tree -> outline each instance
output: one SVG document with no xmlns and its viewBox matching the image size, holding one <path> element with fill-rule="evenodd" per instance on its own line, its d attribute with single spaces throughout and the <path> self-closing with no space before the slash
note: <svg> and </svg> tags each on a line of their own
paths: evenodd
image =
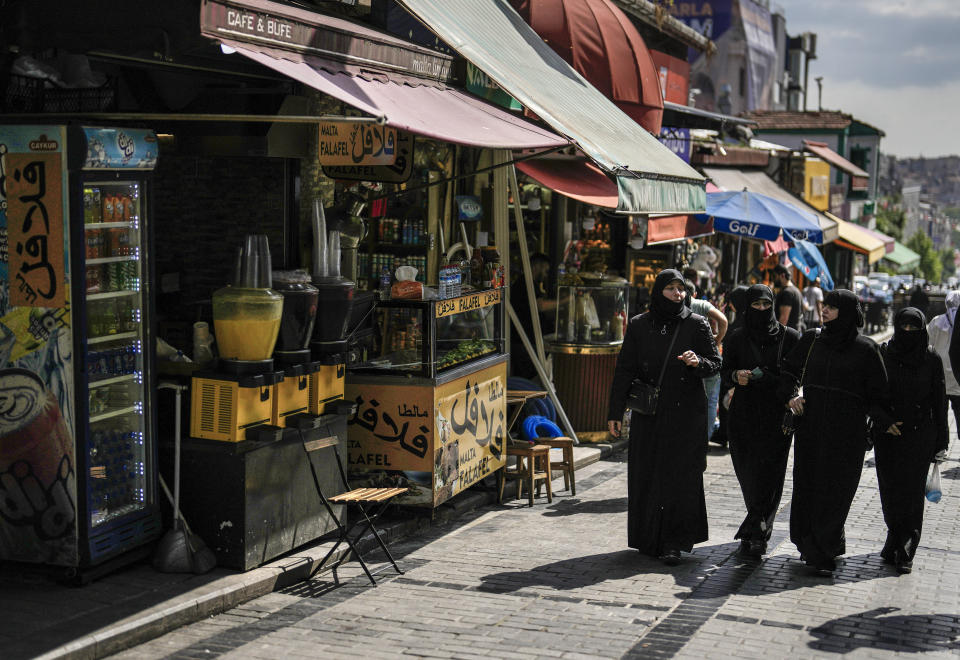
<svg viewBox="0 0 960 660">
<path fill-rule="evenodd" d="M 899 241 L 903 239 L 903 231 L 905 226 L 906 220 L 905 214 L 903 210 L 892 208 L 878 208 L 876 215 L 876 226 L 877 230 Z"/>
<path fill-rule="evenodd" d="M 918 231 L 907 241 L 906 246 L 921 256 L 919 267 L 920 275 L 929 282 L 941 282 L 942 265 L 940 256 L 933 247 L 932 239 L 924 233 Z"/>
</svg>

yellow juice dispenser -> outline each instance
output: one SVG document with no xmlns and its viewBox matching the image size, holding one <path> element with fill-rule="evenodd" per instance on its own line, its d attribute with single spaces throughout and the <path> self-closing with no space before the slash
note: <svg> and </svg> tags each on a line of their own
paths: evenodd
<svg viewBox="0 0 960 660">
<path fill-rule="evenodd" d="M 213 294 L 214 330 L 221 358 L 215 370 L 196 372 L 192 380 L 191 405 L 191 436 L 220 441 L 239 442 L 265 432 L 276 436 L 278 431 L 273 424 L 273 409 L 279 383 L 283 381 L 283 372 L 275 370 L 272 357 L 280 326 L 283 302 L 282 296 L 271 289 L 270 259 L 266 236 L 247 236 L 239 254 L 234 286 L 224 287 Z"/>
</svg>

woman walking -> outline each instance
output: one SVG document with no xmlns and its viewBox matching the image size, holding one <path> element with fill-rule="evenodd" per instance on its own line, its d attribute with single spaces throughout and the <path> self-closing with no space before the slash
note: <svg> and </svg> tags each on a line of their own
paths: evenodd
<svg viewBox="0 0 960 660">
<path fill-rule="evenodd" d="M 894 318 L 894 337 L 880 348 L 890 381 L 890 409 L 895 422 L 888 432 L 875 435 L 876 467 L 884 519 L 889 532 L 880 555 L 886 563 L 894 564 L 899 573 L 911 573 L 913 558 L 920 539 L 924 507 L 925 479 L 931 463 L 938 459 L 937 452 L 946 451 L 948 444 L 947 409 L 943 367 L 940 356 L 930 347 L 923 314 L 916 308 L 908 307 L 899 311 Z"/>
<path fill-rule="evenodd" d="M 774 296 L 769 286 L 758 284 L 747 289 L 744 314 L 745 325 L 732 331 L 724 342 L 721 378 L 724 387 L 735 386 L 727 415 L 727 434 L 731 457 L 748 512 L 735 537 L 741 540 L 741 553 L 747 556 L 759 557 L 765 552 L 781 497 L 791 439 L 782 429 L 783 412 L 789 393 L 780 383 L 781 366 L 783 359 L 799 341 L 800 333 L 778 322 L 773 310 Z"/>
<path fill-rule="evenodd" d="M 960 308 L 960 291 L 953 290 L 947 293 L 945 297 L 945 313 L 936 316 L 931 319 L 927 326 L 930 344 L 939 355 L 943 364 L 946 391 L 946 395 L 952 409 L 956 425 L 956 429 L 960 434 L 960 386 L 954 373 L 949 358 L 949 351 L 951 338 L 956 319 L 958 308 Z"/>
<path fill-rule="evenodd" d="M 877 346 L 871 339 L 858 334 L 865 320 L 858 299 L 852 291 L 839 289 L 827 293 L 823 302 L 823 329 L 807 331 L 784 361 L 784 381 L 795 390 L 802 386 L 802 395 L 790 398 L 789 407 L 798 417 L 795 436 L 793 487 L 790 526 L 791 541 L 798 547 L 802 560 L 821 574 L 830 574 L 836 567 L 835 558 L 845 553 L 844 525 L 860 479 L 866 447 L 867 414 L 883 430 L 891 426 L 892 420 L 885 407 L 888 397 L 887 374 Z"/>
<path fill-rule="evenodd" d="M 608 425 L 611 435 L 619 437 L 621 421 L 634 378 L 653 386 L 662 378 L 654 415 L 632 414 L 628 474 L 628 545 L 646 555 L 657 557 L 669 565 L 679 563 L 683 551 L 689 552 L 695 543 L 707 541 L 708 533 L 702 474 L 706 466 L 706 401 L 703 380 L 719 371 L 720 361 L 708 322 L 684 305 L 685 289 L 681 272 L 669 268 L 658 274 L 651 293 L 650 310 L 630 320 L 617 363 L 611 389 Z"/>
</svg>

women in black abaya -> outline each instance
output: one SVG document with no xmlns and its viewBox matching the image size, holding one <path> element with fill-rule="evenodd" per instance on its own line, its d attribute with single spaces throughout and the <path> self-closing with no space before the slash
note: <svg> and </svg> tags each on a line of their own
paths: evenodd
<svg viewBox="0 0 960 660">
<path fill-rule="evenodd" d="M 784 361 L 784 378 L 787 385 L 795 389 L 803 376 L 803 395 L 792 398 L 788 406 L 800 415 L 795 432 L 793 486 L 790 526 L 791 540 L 801 553 L 801 559 L 821 573 L 832 572 L 836 567 L 835 558 L 845 552 L 844 525 L 860 479 L 866 445 L 866 426 L 868 413 L 880 429 L 887 429 L 893 421 L 885 407 L 888 396 L 887 374 L 876 343 L 858 333 L 865 320 L 856 294 L 841 288 L 827 293 L 824 298 L 822 330 L 808 330 Z"/>
<path fill-rule="evenodd" d="M 886 542 L 880 554 L 885 562 L 894 564 L 900 573 L 909 573 L 921 533 L 926 475 L 937 453 L 948 447 L 947 406 L 943 366 L 938 354 L 929 345 L 925 319 L 921 311 L 910 306 L 899 311 L 894 319 L 894 337 L 880 348 L 890 381 L 890 410 L 895 421 L 890 433 L 875 434 L 875 459 L 884 518 L 888 530 Z"/>
<path fill-rule="evenodd" d="M 745 311 L 748 305 L 746 301 L 748 286 L 738 285 L 728 294 L 728 302 L 735 312 L 734 321 L 728 326 L 727 335 L 736 329 L 743 326 L 745 318 Z M 722 404 L 718 408 L 718 426 L 709 441 L 722 447 L 728 445 L 728 437 L 727 422 L 728 410 Z M 722 402 L 730 388 L 728 383 L 721 379 L 720 400 Z"/>
<path fill-rule="evenodd" d="M 775 318 L 773 293 L 767 285 L 757 284 L 748 289 L 743 311 L 737 315 L 744 318 L 744 326 L 733 331 L 724 340 L 721 380 L 724 391 L 732 385 L 735 389 L 727 415 L 727 434 L 732 462 L 743 494 L 747 514 L 735 537 L 741 540 L 741 554 L 758 557 L 765 552 L 781 497 L 791 439 L 782 429 L 782 420 L 789 392 L 780 384 L 781 362 L 800 340 L 800 333 L 781 324 Z"/>
<path fill-rule="evenodd" d="M 628 478 L 628 545 L 647 555 L 659 557 L 670 566 L 680 561 L 681 551 L 690 551 L 695 543 L 707 541 L 708 533 L 702 474 L 706 466 L 706 399 L 702 379 L 718 373 L 720 360 L 708 322 L 685 306 L 683 278 L 680 272 L 670 269 L 659 274 L 652 289 L 650 311 L 630 319 L 618 360 L 611 388 L 608 424 L 611 434 L 618 437 L 630 384 L 636 377 L 655 386 L 662 365 L 667 362 L 655 415 L 633 414 L 631 420 Z M 676 338 L 668 356 L 671 338 L 676 330 Z"/>
</svg>

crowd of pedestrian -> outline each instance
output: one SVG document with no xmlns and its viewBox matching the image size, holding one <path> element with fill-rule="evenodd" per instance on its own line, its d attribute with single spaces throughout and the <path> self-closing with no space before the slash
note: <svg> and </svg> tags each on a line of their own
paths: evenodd
<svg viewBox="0 0 960 660">
<path fill-rule="evenodd" d="M 611 435 L 619 437 L 623 412 L 631 410 L 628 485 L 628 546 L 673 565 L 708 535 L 703 481 L 708 439 L 728 446 L 747 512 L 736 534 L 743 556 L 759 557 L 766 553 L 775 515 L 779 509 L 791 444 L 794 450 L 790 536 L 804 562 L 819 574 L 832 574 L 845 550 L 844 525 L 860 481 L 866 451 L 874 447 L 886 537 L 880 555 L 900 573 L 910 572 L 922 529 L 925 483 L 932 464 L 942 461 L 947 451 L 947 401 L 960 423 L 960 389 L 951 367 L 951 356 L 960 369 L 960 338 L 954 340 L 960 291 L 946 295 L 946 312 L 930 320 L 916 307 L 906 307 L 895 316 L 893 337 L 880 346 L 861 332 L 865 321 L 860 299 L 847 288 L 824 293 L 814 281 L 801 292 L 793 285 L 788 269 L 777 265 L 772 273 L 778 292 L 763 284 L 734 288 L 724 297 L 734 314 L 731 324 L 715 305 L 693 299 L 696 284 L 673 268 L 660 272 L 650 294 L 650 310 L 630 319 L 611 386 L 608 424 Z"/>
</svg>

